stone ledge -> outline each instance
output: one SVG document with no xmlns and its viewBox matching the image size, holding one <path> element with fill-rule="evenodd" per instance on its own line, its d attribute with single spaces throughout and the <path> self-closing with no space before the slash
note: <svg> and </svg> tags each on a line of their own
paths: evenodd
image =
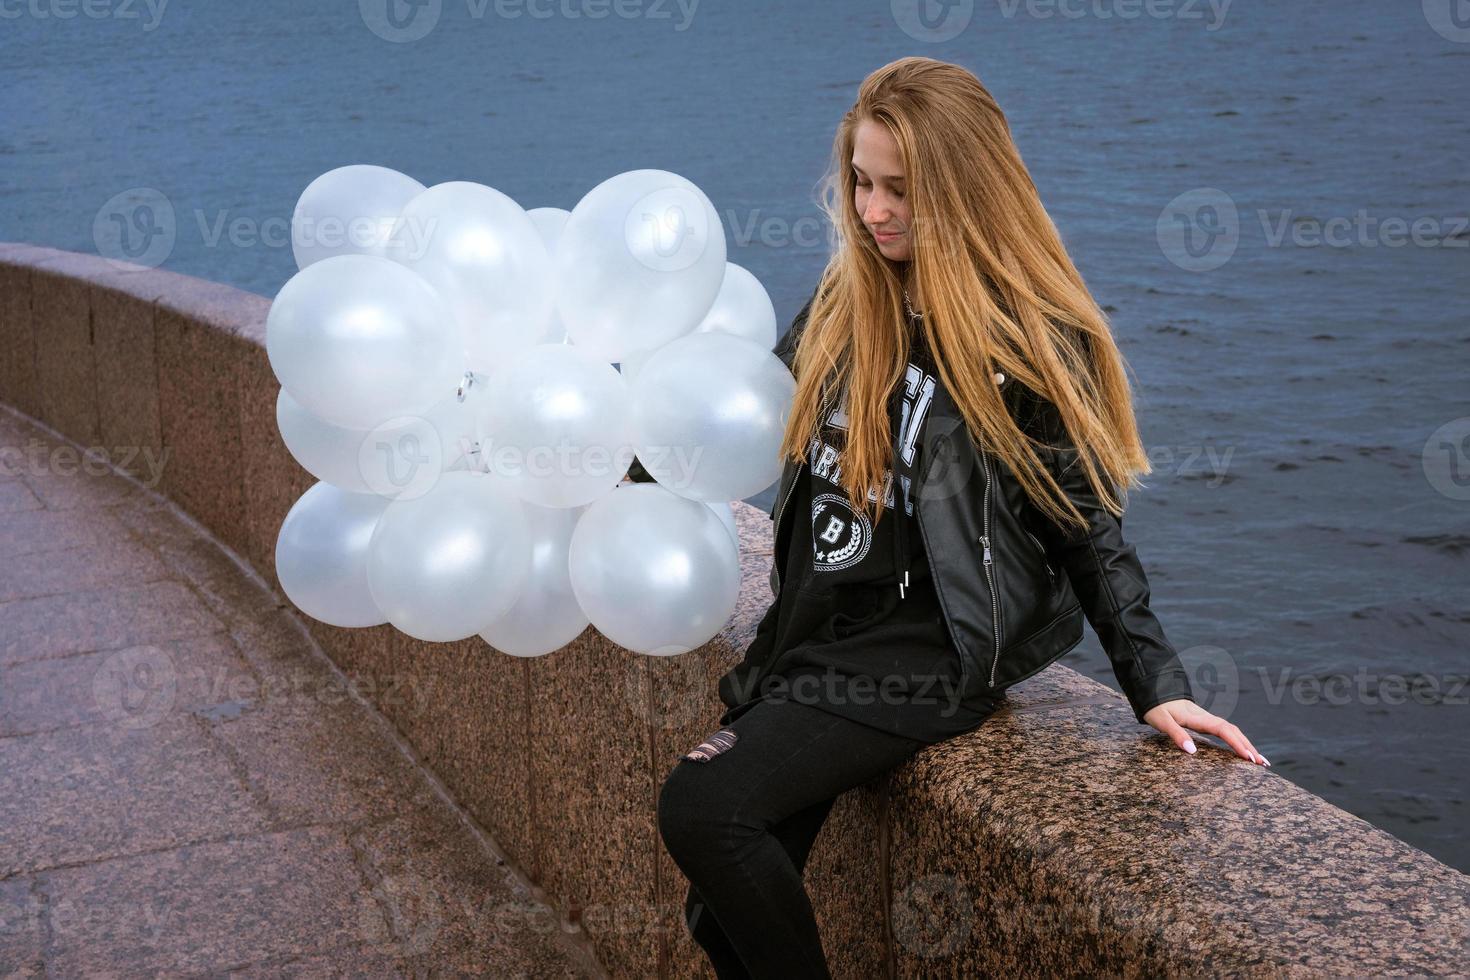
<svg viewBox="0 0 1470 980">
<path fill-rule="evenodd" d="M 835 975 L 1012 973 L 1459 973 L 1466 967 L 1470 878 L 1272 774 L 1208 745 L 1189 758 L 1134 721 L 1123 700 L 1104 686 L 1056 665 L 1011 691 L 1010 705 L 978 732 L 926 750 L 891 776 L 843 795 L 813 852 L 808 875 Z M 591 630 L 551 656 L 518 661 L 473 642 L 428 646 L 385 627 L 343 631 L 305 619 L 313 638 L 344 668 L 412 676 L 413 702 L 380 698 L 380 708 L 520 867 L 584 926 L 611 975 L 711 975 L 679 920 L 685 884 L 660 844 L 653 818 L 657 788 L 682 751 L 705 735 L 722 712 L 714 682 L 740 658 L 769 602 L 770 522 L 764 511 L 737 505 L 744 575 L 737 613 L 720 636 L 690 656 L 648 659 L 615 646 Z M 82 444 L 165 454 L 157 488 L 252 564 L 274 588 L 274 537 L 291 503 L 314 482 L 287 453 L 274 426 L 276 384 L 263 349 L 268 299 L 190 277 L 22 243 L 0 243 L 0 398 Z M 237 628 L 268 639 L 281 611 Z"/>
</svg>

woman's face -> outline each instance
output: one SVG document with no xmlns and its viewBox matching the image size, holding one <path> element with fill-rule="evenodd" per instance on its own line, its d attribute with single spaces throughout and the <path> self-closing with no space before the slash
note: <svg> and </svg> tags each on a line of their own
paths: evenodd
<svg viewBox="0 0 1470 980">
<path fill-rule="evenodd" d="M 858 214 L 884 256 L 894 261 L 909 261 L 913 255 L 909 234 L 911 213 L 905 197 L 906 184 L 897 143 L 886 128 L 873 120 L 866 119 L 860 122 L 855 132 L 854 148 L 851 162 L 856 180 L 855 205 Z"/>
</svg>

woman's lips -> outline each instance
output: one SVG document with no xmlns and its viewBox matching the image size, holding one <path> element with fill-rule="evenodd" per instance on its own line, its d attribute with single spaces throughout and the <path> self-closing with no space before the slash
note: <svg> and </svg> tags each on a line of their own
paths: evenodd
<svg viewBox="0 0 1470 980">
<path fill-rule="evenodd" d="M 901 232 L 885 233 L 875 231 L 874 236 L 877 241 L 884 243 L 894 241 L 903 236 Z"/>
</svg>

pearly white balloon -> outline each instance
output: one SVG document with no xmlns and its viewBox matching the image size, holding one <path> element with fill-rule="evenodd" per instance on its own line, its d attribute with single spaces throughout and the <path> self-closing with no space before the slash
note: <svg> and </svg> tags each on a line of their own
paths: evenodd
<svg viewBox="0 0 1470 980">
<path fill-rule="evenodd" d="M 372 599 L 397 629 L 418 639 L 430 642 L 447 642 L 471 637 L 506 613 L 519 600 L 530 564 L 530 542 L 526 516 L 518 499 L 494 476 L 468 471 L 444 473 L 429 492 L 409 500 L 392 500 L 384 511 L 370 542 L 367 570 Z"/>
<path fill-rule="evenodd" d="M 738 528 L 731 503 L 727 501 L 707 501 L 706 504 L 720 519 L 727 529 L 738 550 L 740 544 Z"/>
<path fill-rule="evenodd" d="M 692 331 L 712 307 L 725 275 L 726 249 L 723 225 L 707 196 L 692 182 L 667 170 L 634 170 L 612 177 L 592 189 L 575 207 L 558 240 L 552 257 L 557 283 L 556 306 L 573 343 L 606 361 L 617 362 L 632 351 L 653 349 Z"/>
<path fill-rule="evenodd" d="M 527 214 L 532 220 L 548 251 L 548 255 L 554 255 L 555 247 L 566 224 L 572 213 L 562 208 L 544 207 L 529 210 Z M 546 343 L 569 343 L 565 325 L 557 311 L 553 308 L 550 325 L 545 337 Z M 553 291 L 557 287 L 553 284 Z"/>
<path fill-rule="evenodd" d="M 495 649 L 518 658 L 541 656 L 559 649 L 576 639 L 589 626 L 589 620 L 578 604 L 570 583 L 569 550 L 571 537 L 584 508 L 547 508 L 525 503 L 530 535 L 531 565 L 521 597 L 508 612 L 480 632 L 480 636 Z"/>
<path fill-rule="evenodd" d="M 741 584 L 738 549 L 719 517 L 705 504 L 680 497 L 654 483 L 626 483 L 592 504 L 581 517 L 572 536 L 569 557 L 571 583 L 579 605 L 599 631 L 620 645 L 639 653 L 662 655 L 682 654 L 705 644 L 719 633 L 734 611 Z"/>
<path fill-rule="evenodd" d="M 395 170 L 375 165 L 357 164 L 337 168 L 320 175 L 307 186 L 294 207 L 291 225 L 293 255 L 299 269 L 335 255 L 352 254 L 386 255 L 396 219 L 407 202 L 426 189 L 420 182 Z"/>
<path fill-rule="evenodd" d="M 780 450 L 795 388 L 795 379 L 777 355 L 746 339 L 722 332 L 705 332 L 678 339 L 650 355 L 632 382 L 632 422 L 636 454 L 651 477 L 678 495 L 701 501 L 743 499 L 767 488 L 781 476 Z"/>
<path fill-rule="evenodd" d="M 489 373 L 505 359 L 548 339 L 554 306 L 550 257 L 534 222 L 514 200 L 492 187 L 465 181 L 453 181 L 433 186 L 405 204 L 395 228 L 393 258 L 422 275 L 439 290 L 464 334 L 465 356 L 473 370 Z"/>
<path fill-rule="evenodd" d="M 395 262 L 377 256 L 339 255 L 312 264 L 292 277 L 277 294 L 266 319 L 266 349 L 271 366 L 279 382 L 305 410 L 334 425 L 367 430 L 390 416 L 421 412 L 453 389 L 463 375 L 462 344 L 450 315 L 433 287 L 417 274 Z"/>
<path fill-rule="evenodd" d="M 548 507 L 570 507 L 588 504 L 611 491 L 627 472 L 633 457 L 626 383 L 611 365 L 570 344 L 542 344 L 504 363 L 491 377 L 479 424 L 482 466 L 505 480 L 524 501 Z"/>
<path fill-rule="evenodd" d="M 767 290 L 752 273 L 735 263 L 727 262 L 725 275 L 720 291 L 711 308 L 693 332 L 722 332 L 745 338 L 767 350 L 772 350 L 777 343 L 778 327 L 776 311 Z"/>
<path fill-rule="evenodd" d="M 292 505 L 279 530 L 275 550 L 276 572 L 283 591 L 296 607 L 313 618 L 333 626 L 348 628 L 371 627 L 388 621 L 375 604 L 369 588 L 367 570 L 370 539 L 389 501 L 385 498 L 346 491 L 325 482 L 317 482 Z"/>
</svg>

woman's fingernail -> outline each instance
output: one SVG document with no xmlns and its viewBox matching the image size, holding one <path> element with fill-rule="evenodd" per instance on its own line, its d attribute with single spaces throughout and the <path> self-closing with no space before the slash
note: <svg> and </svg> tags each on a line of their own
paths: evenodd
<svg viewBox="0 0 1470 980">
<path fill-rule="evenodd" d="M 1186 739 L 1183 745 L 1185 751 L 1192 754 L 1196 752 L 1196 747 L 1192 739 Z"/>
<path fill-rule="evenodd" d="M 1270 767 L 1271 765 L 1269 761 L 1262 755 L 1262 762 L 1265 766 Z"/>
</svg>

